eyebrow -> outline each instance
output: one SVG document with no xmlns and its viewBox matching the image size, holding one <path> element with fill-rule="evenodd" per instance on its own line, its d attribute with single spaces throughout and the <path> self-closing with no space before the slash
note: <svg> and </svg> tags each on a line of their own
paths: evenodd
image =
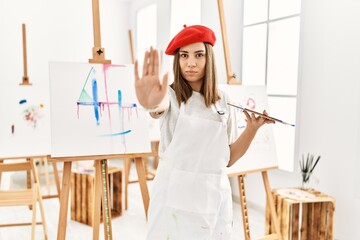
<svg viewBox="0 0 360 240">
<path fill-rule="evenodd" d="M 193 53 L 205 53 L 205 50 L 198 50 Z M 189 53 L 189 52 L 184 50 L 180 50 L 179 52 L 184 53 Z"/>
</svg>

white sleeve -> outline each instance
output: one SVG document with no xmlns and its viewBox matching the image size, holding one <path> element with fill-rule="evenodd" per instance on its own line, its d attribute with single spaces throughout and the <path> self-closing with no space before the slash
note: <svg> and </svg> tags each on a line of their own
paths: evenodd
<svg viewBox="0 0 360 240">
<path fill-rule="evenodd" d="M 222 102 L 224 105 L 226 109 L 228 116 L 227 123 L 227 127 L 228 141 L 229 145 L 230 145 L 236 141 L 240 133 L 238 129 L 238 121 L 236 111 L 236 109 L 227 105 L 227 102 L 230 102 L 230 100 L 227 94 L 223 92 L 221 93 L 223 93 L 221 97 L 222 97 L 223 101 Z"/>
<path fill-rule="evenodd" d="M 227 129 L 229 144 L 230 145 L 236 141 L 239 135 L 239 133 L 237 123 L 237 117 L 235 109 L 233 108 L 228 107 L 229 116 L 227 125 Z"/>
</svg>

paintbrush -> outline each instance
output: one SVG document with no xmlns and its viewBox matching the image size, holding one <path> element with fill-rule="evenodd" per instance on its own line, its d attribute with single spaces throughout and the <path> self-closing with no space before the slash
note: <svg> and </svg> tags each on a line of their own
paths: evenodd
<svg viewBox="0 0 360 240">
<path fill-rule="evenodd" d="M 283 124 L 288 125 L 295 127 L 295 125 L 293 124 L 288 123 L 276 118 L 272 117 L 269 116 L 252 110 L 247 108 L 242 107 L 235 105 L 234 105 L 230 103 L 226 103 L 230 106 L 238 108 L 244 111 L 250 112 L 258 115 L 262 117 L 266 118 L 270 120 L 275 120 L 273 121 L 279 122 Z"/>
</svg>

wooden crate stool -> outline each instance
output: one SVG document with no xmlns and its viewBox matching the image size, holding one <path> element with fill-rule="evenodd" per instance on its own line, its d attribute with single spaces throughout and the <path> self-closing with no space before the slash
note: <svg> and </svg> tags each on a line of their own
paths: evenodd
<svg viewBox="0 0 360 240">
<path fill-rule="evenodd" d="M 95 179 L 94 174 L 94 169 L 77 171 L 71 173 L 71 219 L 88 225 L 93 227 L 94 199 L 94 183 Z M 109 165 L 108 172 L 109 188 L 111 208 L 111 217 L 117 217 L 122 215 L 122 169 L 117 167 L 110 167 Z M 102 216 L 103 216 L 101 208 L 101 222 L 103 221 Z"/>
<path fill-rule="evenodd" d="M 307 190 L 303 190 L 299 188 L 286 188 L 284 189 L 276 189 L 272 191 L 273 196 L 280 226 L 283 240 L 333 240 L 333 228 L 334 218 L 335 202 L 334 198 L 313 189 Z M 266 234 L 274 233 L 275 231 L 271 220 L 269 207 L 267 203 L 266 212 L 266 228 L 265 230 Z"/>
</svg>

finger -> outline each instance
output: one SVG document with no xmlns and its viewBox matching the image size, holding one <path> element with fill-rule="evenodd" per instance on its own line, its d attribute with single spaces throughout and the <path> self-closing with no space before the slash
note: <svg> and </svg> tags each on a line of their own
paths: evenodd
<svg viewBox="0 0 360 240">
<path fill-rule="evenodd" d="M 163 77 L 162 85 L 162 89 L 165 91 L 166 91 L 168 84 L 168 73 L 166 73 Z"/>
<path fill-rule="evenodd" d="M 148 74 L 148 64 L 149 52 L 147 51 L 146 50 L 144 58 L 143 67 L 142 76 L 144 76 Z"/>
<path fill-rule="evenodd" d="M 149 59 L 149 66 L 148 70 L 149 70 L 148 74 L 151 75 L 155 74 L 154 73 L 154 50 L 151 46 L 150 50 Z"/>
<path fill-rule="evenodd" d="M 269 115 L 268 114 L 266 110 L 263 110 L 263 114 L 265 115 Z"/>
<path fill-rule="evenodd" d="M 251 113 L 251 118 L 255 118 L 256 120 L 255 114 L 253 113 Z"/>
<path fill-rule="evenodd" d="M 159 54 L 157 50 L 155 48 L 154 53 L 154 75 L 158 76 L 159 74 Z"/>
<path fill-rule="evenodd" d="M 166 73 L 163 77 L 161 87 L 161 91 L 164 95 L 167 91 L 168 83 L 168 73 Z"/>
<path fill-rule="evenodd" d="M 244 110 L 243 112 L 245 115 L 247 120 L 251 120 L 251 118 L 248 112 Z"/>
<path fill-rule="evenodd" d="M 137 81 L 141 78 L 139 78 L 138 67 L 138 61 L 136 60 L 134 65 L 134 69 L 135 81 Z"/>
</svg>

